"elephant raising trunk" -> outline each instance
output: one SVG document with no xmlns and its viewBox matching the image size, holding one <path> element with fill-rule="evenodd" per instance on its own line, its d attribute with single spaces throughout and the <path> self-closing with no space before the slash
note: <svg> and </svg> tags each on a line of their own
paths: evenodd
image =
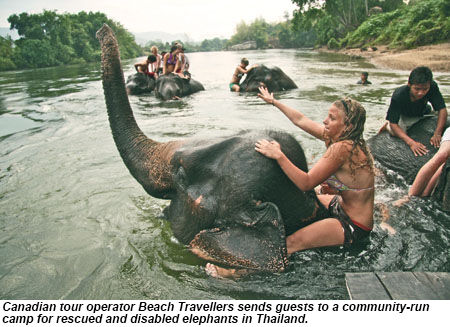
<svg viewBox="0 0 450 327">
<path fill-rule="evenodd" d="M 267 271 L 282 271 L 287 263 L 285 236 L 323 216 L 326 212 L 313 191 L 303 192 L 288 179 L 276 162 L 261 155 L 254 150 L 254 144 L 259 139 L 264 138 L 277 140 L 290 160 L 303 170 L 307 170 L 306 158 L 298 142 L 290 134 L 274 131 L 251 132 L 246 130 L 233 136 L 210 139 L 189 139 L 182 141 L 161 143 L 148 139 L 137 126 L 127 96 L 119 56 L 118 45 L 111 29 L 106 24 L 96 33 L 102 48 L 103 85 L 110 124 L 115 142 L 122 158 L 131 173 L 151 196 L 170 199 L 172 203 L 163 211 L 170 222 L 175 237 L 185 244 L 189 244 L 192 251 L 201 257 L 225 265 Z"/>
<path fill-rule="evenodd" d="M 127 96 L 117 41 L 110 28 L 105 25 L 96 33 L 102 48 L 102 55 L 103 85 L 109 120 L 114 140 L 122 158 L 132 175 L 144 188 L 150 195 L 160 198 L 169 198 L 173 188 L 173 183 L 168 164 L 175 150 L 179 146 L 180 142 L 159 143 L 146 137 L 137 125 Z"/>
</svg>

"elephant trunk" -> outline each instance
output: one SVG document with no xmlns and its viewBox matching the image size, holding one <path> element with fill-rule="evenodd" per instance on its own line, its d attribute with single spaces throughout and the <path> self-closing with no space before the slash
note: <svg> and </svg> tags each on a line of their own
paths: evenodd
<svg viewBox="0 0 450 327">
<path fill-rule="evenodd" d="M 179 142 L 160 143 L 146 137 L 137 125 L 127 96 L 123 72 L 121 66 L 118 44 L 113 32 L 105 23 L 102 28 L 98 30 L 96 35 L 100 42 L 102 53 L 102 79 L 105 98 L 110 125 L 115 143 L 125 164 L 133 176 L 151 196 L 162 198 L 169 198 L 171 193 L 173 184 L 171 170 L 170 161 L 175 150 L 179 146 Z"/>
</svg>

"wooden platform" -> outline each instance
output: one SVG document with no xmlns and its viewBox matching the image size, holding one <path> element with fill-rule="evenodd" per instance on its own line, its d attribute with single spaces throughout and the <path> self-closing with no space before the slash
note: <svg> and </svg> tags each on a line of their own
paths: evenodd
<svg viewBox="0 0 450 327">
<path fill-rule="evenodd" d="M 351 300 L 441 300 L 450 300 L 450 273 L 442 272 L 366 272 L 362 273 L 346 273 L 345 276 L 347 288 Z"/>
</svg>

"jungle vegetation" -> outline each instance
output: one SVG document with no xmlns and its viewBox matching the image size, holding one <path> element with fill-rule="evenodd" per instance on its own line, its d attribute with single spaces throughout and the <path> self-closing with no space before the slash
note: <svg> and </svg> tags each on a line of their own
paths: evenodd
<svg viewBox="0 0 450 327">
<path fill-rule="evenodd" d="M 247 41 L 255 41 L 258 48 L 294 48 L 327 46 L 333 49 L 348 47 L 364 47 L 380 45 L 387 45 L 392 48 L 410 48 L 423 45 L 446 42 L 450 39 L 450 0 L 410 0 L 407 4 L 402 0 L 292 0 L 299 8 L 293 12 L 292 19 L 286 12 L 284 22 L 268 23 L 263 18 L 259 18 L 248 24 L 243 21 L 236 26 L 236 30 L 230 39 L 206 39 L 199 43 L 184 43 L 186 52 L 203 51 L 221 51 Z M 169 50 L 172 43 L 156 41 L 151 41 L 143 48 L 136 43 L 133 35 L 120 24 L 109 19 L 103 13 L 81 12 L 77 14 L 58 14 L 54 11 L 45 11 L 40 14 L 32 14 L 24 13 L 11 15 L 8 19 L 11 29 L 17 29 L 20 39 L 14 41 L 10 38 L 0 37 L 0 70 L 43 67 L 95 61 L 100 60 L 100 49 L 94 33 L 105 23 L 111 26 L 117 37 L 122 58 L 134 58 L 148 53 L 152 45 L 158 46 L 160 52 Z"/>
<path fill-rule="evenodd" d="M 9 38 L 0 37 L 0 70 L 45 67 L 88 62 L 99 61 L 101 53 L 99 43 L 94 34 L 105 22 L 113 29 L 119 42 L 121 57 L 126 58 L 133 58 L 139 56 L 143 53 L 142 48 L 136 44 L 134 36 L 119 24 L 107 18 L 105 14 L 98 12 L 91 12 L 87 13 L 83 11 L 76 14 L 58 14 L 54 11 L 46 11 L 39 14 L 29 14 L 25 12 L 18 15 L 14 14 L 9 17 L 10 29 L 17 29 L 20 38 L 14 41 Z"/>
</svg>

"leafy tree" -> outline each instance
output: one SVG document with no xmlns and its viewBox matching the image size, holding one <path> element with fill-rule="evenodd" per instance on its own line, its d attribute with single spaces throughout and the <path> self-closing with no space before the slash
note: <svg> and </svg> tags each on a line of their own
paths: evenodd
<svg viewBox="0 0 450 327">
<path fill-rule="evenodd" d="M 449 0 L 422 0 L 400 8 L 392 12 L 380 14 L 371 17 L 361 25 L 358 29 L 353 32 L 348 34 L 342 41 L 343 45 L 354 47 L 370 44 L 386 44 L 392 47 L 402 47 L 407 48 L 444 41 L 450 39 L 450 18 L 448 12 L 449 4 Z"/>
<path fill-rule="evenodd" d="M 0 70 L 9 70 L 17 68 L 13 61 L 13 53 L 14 55 L 13 42 L 10 36 L 6 38 L 0 36 Z"/>
<path fill-rule="evenodd" d="M 87 13 L 83 11 L 76 14 L 59 14 L 55 11 L 44 10 L 41 14 L 30 14 L 26 13 L 14 14 L 9 17 L 10 29 L 17 29 L 20 39 L 11 44 L 12 52 L 8 57 L 14 64 L 6 63 L 6 58 L 0 65 L 0 70 L 16 68 L 29 68 L 44 67 L 74 63 L 94 61 L 100 59 L 100 46 L 95 34 L 98 29 L 105 23 L 111 26 L 116 35 L 119 45 L 122 58 L 132 58 L 143 54 L 141 47 L 135 43 L 134 37 L 119 24 L 107 18 L 105 14 L 98 12 L 91 12 Z M 6 46 L 2 40 L 2 48 Z"/>
<path fill-rule="evenodd" d="M 331 38 L 339 39 L 344 37 L 359 26 L 368 18 L 369 8 L 376 6 L 381 7 L 383 11 L 392 11 L 404 5 L 402 0 L 367 0 L 363 1 L 359 0 L 329 0 L 325 1 L 317 0 L 292 0 L 293 3 L 297 4 L 299 8 L 294 14 L 294 28 L 300 32 L 310 31 L 316 36 L 316 44 L 321 45 L 327 44 Z"/>
</svg>

